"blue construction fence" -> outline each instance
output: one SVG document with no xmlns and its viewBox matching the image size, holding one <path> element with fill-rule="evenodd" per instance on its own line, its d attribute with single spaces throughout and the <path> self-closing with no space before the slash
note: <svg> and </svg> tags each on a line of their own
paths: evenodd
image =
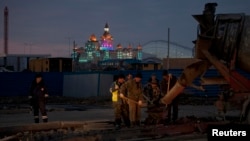
<svg viewBox="0 0 250 141">
<path fill-rule="evenodd" d="M 100 96 L 109 95 L 109 87 L 114 80 L 115 76 L 121 73 L 126 74 L 130 73 L 134 75 L 138 72 L 133 70 L 129 70 L 127 71 L 118 71 L 96 72 L 88 72 L 90 71 L 82 72 L 66 72 L 68 73 L 60 72 L 43 72 L 42 74 L 44 78 L 47 87 L 51 96 L 62 96 L 79 97 L 83 97 Z M 29 89 L 31 83 L 34 78 L 36 73 L 32 72 L 0 72 L 0 89 L 1 91 L 0 96 L 27 96 Z M 205 96 L 207 97 L 212 96 L 216 96 L 220 93 L 220 89 L 218 85 L 208 85 L 204 87 L 206 91 L 201 91 L 194 88 L 189 87 L 185 88 L 184 93 L 196 96 Z M 156 74 L 157 77 L 160 81 L 162 78 L 162 70 L 153 71 L 141 71 L 143 77 L 142 80 L 143 85 L 145 85 L 152 74 Z M 210 69 L 205 73 L 204 77 L 209 77 L 218 76 L 218 71 L 214 69 Z M 178 77 L 182 74 L 183 70 L 181 69 L 172 69 L 168 72 Z M 193 81 L 195 85 L 200 85 L 198 78 Z M 244 72 L 244 76 L 250 78 L 250 74 Z"/>
<path fill-rule="evenodd" d="M 0 72 L 0 87 L 1 91 L 0 96 L 24 96 L 28 95 L 30 86 L 32 82 L 35 77 L 36 73 L 28 72 Z M 63 77 L 63 73 L 51 72 L 49 73 L 42 73 L 43 77 L 51 95 L 62 95 L 63 87 L 62 89 Z"/>
</svg>

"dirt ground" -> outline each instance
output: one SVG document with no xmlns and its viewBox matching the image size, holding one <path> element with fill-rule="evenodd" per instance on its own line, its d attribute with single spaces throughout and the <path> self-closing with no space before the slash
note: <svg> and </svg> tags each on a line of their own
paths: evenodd
<svg viewBox="0 0 250 141">
<path fill-rule="evenodd" d="M 47 106 L 49 121 L 85 121 L 102 120 L 113 121 L 113 112 L 112 105 L 109 99 L 101 98 L 90 98 L 86 99 L 70 98 L 54 97 L 48 102 Z M 26 98 L 22 99 L 23 98 L 2 98 L 0 112 L 0 127 L 9 126 L 22 125 L 26 124 L 33 123 L 33 116 L 30 107 Z M 213 103 L 215 99 L 213 98 L 207 99 L 209 98 L 194 98 L 187 97 L 181 101 L 179 107 L 179 118 L 188 116 L 203 117 L 214 117 L 218 115 L 217 111 Z M 235 115 L 236 117 L 239 113 L 238 109 L 227 113 L 228 116 Z M 146 108 L 142 108 L 142 121 L 147 117 Z"/>
<path fill-rule="evenodd" d="M 89 98 L 87 99 L 75 98 L 51 97 L 47 104 L 47 108 L 48 112 L 49 122 L 66 121 L 82 121 L 87 122 L 108 121 L 112 122 L 114 118 L 113 110 L 112 105 L 109 98 Z M 6 98 L 1 98 L 0 113 L 0 128 L 6 127 L 17 126 L 21 126 L 26 125 L 33 124 L 33 117 L 27 98 L 20 97 L 10 98 L 4 97 Z M 179 109 L 179 119 L 187 117 L 194 117 L 197 119 L 215 119 L 222 120 L 222 117 L 218 117 L 218 113 L 213 103 L 215 102 L 215 98 L 193 97 L 183 97 L 180 102 Z M 236 117 L 240 114 L 240 110 L 232 110 L 227 113 L 225 117 Z M 142 110 L 142 117 L 141 119 L 143 122 L 148 115 L 146 112 L 147 108 L 145 106 Z M 203 135 L 192 140 L 201 141 L 206 140 L 206 136 Z M 181 138 L 181 136 L 177 136 L 181 140 L 185 139 L 185 137 Z M 194 137 L 187 137 L 192 138 Z M 175 140 L 176 138 L 172 139 Z M 193 136 L 197 135 L 192 135 Z"/>
</svg>

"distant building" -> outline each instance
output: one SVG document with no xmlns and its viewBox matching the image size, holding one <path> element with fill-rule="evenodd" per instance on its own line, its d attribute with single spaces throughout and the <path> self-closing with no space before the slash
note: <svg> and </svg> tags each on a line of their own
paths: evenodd
<svg viewBox="0 0 250 141">
<path fill-rule="evenodd" d="M 108 51 L 109 50 L 114 50 L 113 45 L 113 38 L 111 34 L 109 32 L 109 27 L 107 23 L 106 23 L 104 28 L 104 32 L 102 36 L 101 35 L 101 39 L 100 44 L 101 42 L 100 50 Z"/>
<path fill-rule="evenodd" d="M 150 58 L 146 58 L 139 62 L 135 62 L 131 63 L 131 65 L 134 71 L 135 70 L 161 70 L 163 66 L 162 65 L 162 60 L 158 58 L 154 57 L 148 57 Z"/>
<path fill-rule="evenodd" d="M 48 58 L 52 56 L 49 54 L 8 54 L 7 56 L 6 54 L 6 58 L 5 61 L 7 62 L 4 62 L 4 58 L 0 57 L 0 66 L 4 67 L 10 70 L 20 72 L 20 71 L 24 71 L 28 69 L 29 69 L 30 64 L 30 60 L 34 59 L 43 58 Z"/>
<path fill-rule="evenodd" d="M 134 48 L 129 44 L 127 48 L 125 48 L 120 44 L 119 44 L 115 47 L 113 44 L 113 38 L 110 32 L 109 31 L 109 27 L 108 23 L 106 23 L 104 28 L 104 32 L 102 36 L 100 37 L 100 41 L 96 38 L 95 34 L 90 35 L 89 39 L 86 42 L 84 47 L 76 48 L 74 48 L 72 55 L 72 57 L 78 70 L 87 69 L 89 69 L 85 67 L 90 66 L 104 64 L 106 64 L 101 61 L 108 62 L 110 59 L 110 63 L 117 59 L 120 60 L 129 59 L 138 60 L 142 60 L 142 47 L 143 46 L 139 45 L 135 48 Z M 99 67 L 103 67 L 105 66 L 101 66 Z"/>
<path fill-rule="evenodd" d="M 29 70 L 33 72 L 72 72 L 73 68 L 72 63 L 72 59 L 70 58 L 62 58 L 58 57 L 60 58 L 39 58 L 30 60 Z"/>
</svg>

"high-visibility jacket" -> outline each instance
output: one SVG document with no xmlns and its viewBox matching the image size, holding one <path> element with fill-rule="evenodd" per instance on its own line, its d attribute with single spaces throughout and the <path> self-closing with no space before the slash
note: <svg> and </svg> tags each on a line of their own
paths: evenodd
<svg viewBox="0 0 250 141">
<path fill-rule="evenodd" d="M 110 92 L 112 95 L 112 100 L 113 102 L 117 102 L 120 101 L 120 97 L 119 94 L 120 90 L 119 90 L 122 84 L 121 84 L 116 81 L 112 82 L 112 83 L 110 87 Z"/>
</svg>

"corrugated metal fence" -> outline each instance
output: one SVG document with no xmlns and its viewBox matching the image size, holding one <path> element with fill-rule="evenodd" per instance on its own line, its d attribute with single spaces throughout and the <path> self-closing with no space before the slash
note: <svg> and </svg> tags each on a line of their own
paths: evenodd
<svg viewBox="0 0 250 141">
<path fill-rule="evenodd" d="M 109 88 L 114 79 L 114 76 L 122 72 L 118 71 L 114 71 L 112 72 L 74 72 L 70 73 L 56 72 L 46 72 L 42 73 L 44 77 L 45 82 L 49 90 L 49 94 L 53 96 L 60 96 L 79 97 L 83 97 L 102 96 L 109 95 Z M 1 90 L 0 96 L 24 96 L 28 95 L 28 91 L 32 80 L 34 79 L 35 73 L 23 72 L 0 72 L 0 92 Z M 215 96 L 219 93 L 219 88 L 217 85 L 205 86 L 206 91 L 205 92 L 188 87 L 185 89 L 185 93 L 198 96 Z M 157 71 L 142 71 L 143 78 L 141 82 L 145 85 L 147 81 L 150 77 L 152 73 L 156 74 L 158 79 L 161 80 L 162 78 L 162 69 Z M 205 77 L 213 76 L 217 76 L 218 74 L 217 70 L 211 69 L 206 72 Z M 179 78 L 183 70 L 181 69 L 174 69 L 168 71 Z M 136 74 L 136 71 L 122 71 L 125 75 L 129 73 Z M 199 77 L 193 82 L 198 85 L 199 83 Z"/>
<path fill-rule="evenodd" d="M 23 96 L 28 95 L 29 88 L 33 79 L 34 79 L 35 75 L 35 73 L 21 72 L 1 72 L 0 75 L 0 96 Z M 43 77 L 51 95 L 62 95 L 63 87 L 62 88 L 63 80 L 63 73 L 57 73 L 52 72 L 50 73 L 43 73 Z"/>
</svg>

